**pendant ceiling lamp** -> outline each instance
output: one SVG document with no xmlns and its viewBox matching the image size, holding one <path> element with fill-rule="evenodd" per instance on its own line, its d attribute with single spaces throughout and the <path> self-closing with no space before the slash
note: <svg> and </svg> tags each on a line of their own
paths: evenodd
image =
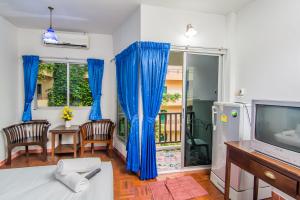
<svg viewBox="0 0 300 200">
<path fill-rule="evenodd" d="M 54 9 L 54 8 L 49 6 L 48 8 L 50 12 L 50 25 L 48 29 L 46 29 L 48 30 L 44 32 L 43 37 L 43 41 L 46 43 L 58 43 L 58 38 L 55 32 L 55 31 L 52 26 L 52 12 Z"/>
</svg>

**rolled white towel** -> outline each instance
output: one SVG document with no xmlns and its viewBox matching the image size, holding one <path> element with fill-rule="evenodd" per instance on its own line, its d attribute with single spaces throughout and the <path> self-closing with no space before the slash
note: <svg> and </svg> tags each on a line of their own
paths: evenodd
<svg viewBox="0 0 300 200">
<path fill-rule="evenodd" d="M 75 172 L 72 172 L 66 175 L 62 175 L 56 172 L 55 173 L 55 178 L 68 187 L 73 191 L 77 193 L 82 191 L 89 187 L 89 180 L 84 177 L 81 175 Z"/>
<path fill-rule="evenodd" d="M 101 162 L 100 158 L 77 158 L 75 159 L 62 159 L 58 161 L 57 165 L 56 172 L 62 175 L 66 175 L 72 172 L 76 172 L 81 173 L 89 172 L 98 168 L 101 166 Z"/>
</svg>

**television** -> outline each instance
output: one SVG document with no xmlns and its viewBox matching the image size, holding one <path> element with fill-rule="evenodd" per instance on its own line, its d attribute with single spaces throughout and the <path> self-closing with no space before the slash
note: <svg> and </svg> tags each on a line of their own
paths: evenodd
<svg viewBox="0 0 300 200">
<path fill-rule="evenodd" d="M 259 100 L 252 100 L 252 110 L 251 143 L 251 147 L 257 151 L 268 155 L 299 167 L 300 167 L 300 102 L 279 101 Z"/>
</svg>

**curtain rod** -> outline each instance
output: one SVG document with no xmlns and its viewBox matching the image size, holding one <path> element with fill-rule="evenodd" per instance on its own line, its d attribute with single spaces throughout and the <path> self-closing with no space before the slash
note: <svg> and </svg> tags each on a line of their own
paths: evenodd
<svg viewBox="0 0 300 200">
<path fill-rule="evenodd" d="M 222 47 L 219 48 L 215 47 L 210 47 L 198 46 L 182 45 L 171 45 L 171 49 L 174 48 L 180 48 L 188 50 L 189 49 L 200 49 L 209 50 L 222 51 L 226 51 L 228 50 Z"/>
<path fill-rule="evenodd" d="M 74 60 L 79 61 L 86 61 L 86 59 L 75 58 L 65 57 L 45 57 L 41 56 L 40 59 L 49 59 L 64 60 L 73 60 L 76 61 Z"/>
<path fill-rule="evenodd" d="M 218 48 L 214 47 L 210 47 L 196 46 L 184 45 L 186 46 L 182 45 L 171 45 L 171 51 L 172 49 L 175 50 L 173 49 L 177 50 L 175 49 L 187 50 L 191 49 L 196 50 L 195 52 L 200 49 L 210 52 L 210 51 L 214 51 L 223 53 L 227 51 L 228 50 L 222 47 Z M 115 58 L 113 58 L 109 61 L 111 62 L 115 61 Z M 203 52 L 202 50 L 201 52 Z"/>
</svg>

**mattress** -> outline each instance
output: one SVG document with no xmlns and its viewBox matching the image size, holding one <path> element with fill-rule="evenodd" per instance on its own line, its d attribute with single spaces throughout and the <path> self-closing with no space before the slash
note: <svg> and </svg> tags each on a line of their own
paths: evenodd
<svg viewBox="0 0 300 200">
<path fill-rule="evenodd" d="M 53 172 L 57 165 L 35 167 L 18 168 L 10 169 L 6 169 L 0 170 L 0 200 L 113 200 L 113 173 L 112 166 L 111 162 L 102 162 L 101 167 L 101 172 L 95 176 L 90 180 L 90 185 L 88 189 L 84 191 L 79 193 L 75 193 L 54 178 Z"/>
</svg>

